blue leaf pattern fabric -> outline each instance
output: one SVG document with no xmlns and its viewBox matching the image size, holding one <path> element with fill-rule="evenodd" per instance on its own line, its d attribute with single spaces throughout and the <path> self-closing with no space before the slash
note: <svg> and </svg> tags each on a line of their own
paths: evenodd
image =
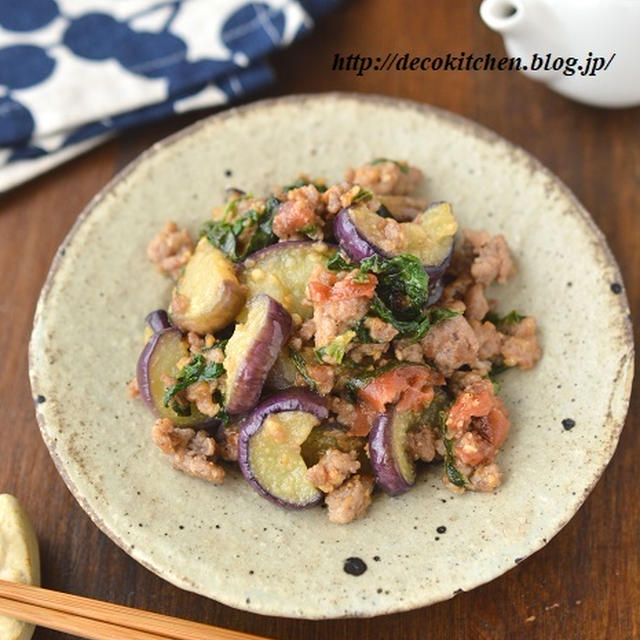
<svg viewBox="0 0 640 640">
<path fill-rule="evenodd" d="M 0 0 L 0 193 L 92 147 L 121 130 L 194 109 L 227 104 L 262 88 L 273 81 L 273 74 L 265 58 L 276 49 L 284 47 L 312 29 L 316 20 L 339 5 L 343 0 L 150 0 Z"/>
</svg>

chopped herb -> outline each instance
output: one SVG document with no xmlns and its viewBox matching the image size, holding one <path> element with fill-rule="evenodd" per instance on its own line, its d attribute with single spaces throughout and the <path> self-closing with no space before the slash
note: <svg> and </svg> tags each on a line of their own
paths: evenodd
<svg viewBox="0 0 640 640">
<path fill-rule="evenodd" d="M 350 271 L 359 267 L 359 272 L 354 277 L 354 282 L 365 283 L 369 281 L 367 274 L 372 273 L 378 276 L 379 282 L 376 291 L 383 303 L 392 310 L 392 315 L 396 315 L 402 320 L 414 320 L 420 316 L 428 298 L 428 289 L 429 279 L 419 259 L 411 254 L 403 254 L 389 258 L 385 258 L 377 254 L 361 261 L 359 265 L 347 261 L 341 254 L 337 253 L 328 260 L 327 269 L 334 271 Z"/>
<path fill-rule="evenodd" d="M 376 212 L 378 216 L 385 218 L 392 218 L 394 217 L 389 210 L 384 204 L 383 205 L 382 203 Z"/>
<path fill-rule="evenodd" d="M 505 316 L 500 320 L 500 324 L 516 324 L 522 321 L 525 317 L 517 312 L 516 310 L 512 310 L 510 313 Z"/>
<path fill-rule="evenodd" d="M 170 404 L 172 410 L 179 416 L 183 417 L 187 417 L 191 415 L 191 404 L 180 404 L 177 400 L 173 399 Z"/>
<path fill-rule="evenodd" d="M 232 231 L 235 236 L 239 236 L 245 229 L 252 226 L 256 224 L 259 218 L 259 213 L 254 209 L 250 209 L 243 215 L 235 221 L 232 225 Z"/>
<path fill-rule="evenodd" d="M 300 352 L 291 347 L 289 349 L 289 354 L 292 361 L 297 370 L 305 382 L 312 390 L 317 391 L 317 385 L 314 379 L 309 375 L 306 361 Z"/>
<path fill-rule="evenodd" d="M 406 321 L 396 318 L 388 307 L 382 302 L 378 296 L 374 296 L 372 300 L 371 310 L 379 317 L 389 323 L 397 329 L 403 337 L 410 338 L 414 342 L 422 339 L 431 328 L 438 323 L 444 320 L 460 315 L 460 312 L 455 311 L 443 308 L 435 308 L 426 310 L 422 319 L 415 321 Z"/>
<path fill-rule="evenodd" d="M 290 184 L 282 187 L 282 192 L 286 193 L 287 192 L 295 189 L 300 188 L 308 184 L 310 184 L 310 180 L 306 179 L 307 178 L 300 177 Z"/>
<path fill-rule="evenodd" d="M 387 162 L 391 162 L 397 166 L 403 174 L 408 174 L 410 170 L 408 163 L 404 162 L 397 161 L 386 158 L 380 157 L 382 158 L 377 158 L 371 161 L 370 164 L 373 165 L 379 164 Z"/>
<path fill-rule="evenodd" d="M 354 375 L 345 382 L 344 389 L 348 397 L 351 401 L 356 402 L 358 398 L 358 391 L 366 386 L 377 377 L 402 365 L 404 363 L 397 361 L 393 361 L 381 367 L 362 370 Z"/>
<path fill-rule="evenodd" d="M 176 383 L 166 388 L 163 398 L 164 407 L 168 407 L 170 402 L 177 394 L 193 384 L 203 381 L 210 381 L 219 377 L 224 374 L 224 369 L 222 363 L 207 362 L 203 355 L 196 355 L 190 362 L 181 369 L 176 381 Z M 171 407 L 180 415 L 190 415 L 190 406 L 185 409 L 189 413 L 182 413 L 174 407 L 179 404 L 175 400 Z"/>
<path fill-rule="evenodd" d="M 210 347 L 204 346 L 201 349 L 201 351 L 209 351 L 213 349 L 221 349 L 223 353 L 225 353 L 227 342 L 228 344 L 228 339 L 220 339 L 215 341 Z"/>
<path fill-rule="evenodd" d="M 354 328 L 357 340 L 361 343 L 373 343 L 374 341 L 371 336 L 369 329 L 365 326 L 365 322 L 366 316 L 358 321 Z"/>
<path fill-rule="evenodd" d="M 238 261 L 237 248 L 237 238 L 233 231 L 233 226 L 223 221 L 208 221 L 203 224 L 200 230 L 199 236 L 206 236 L 209 242 L 215 247 L 219 249 L 233 261 Z"/>
<path fill-rule="evenodd" d="M 330 343 L 324 347 L 319 348 L 314 351 L 316 356 L 320 362 L 324 362 L 324 357 L 327 357 L 337 364 L 342 364 L 346 348 L 356 335 L 356 331 L 346 331 L 346 332 L 338 336 Z"/>
<path fill-rule="evenodd" d="M 370 281 L 369 275 L 359 269 L 353 277 L 353 282 L 363 284 L 368 284 Z"/>
<path fill-rule="evenodd" d="M 300 229 L 300 233 L 306 236 L 312 240 L 317 240 L 321 239 L 322 235 L 320 230 L 317 224 L 308 224 Z"/>
<path fill-rule="evenodd" d="M 498 395 L 501 385 L 497 378 L 500 374 L 512 368 L 512 366 L 505 365 L 503 359 L 501 359 L 494 363 L 493 362 L 491 369 L 488 374 L 484 377 L 489 379 L 492 382 L 494 390 L 494 395 Z"/>
<path fill-rule="evenodd" d="M 241 260 L 251 253 L 277 242 L 278 238 L 272 231 L 273 220 L 278 211 L 279 201 L 272 195 L 267 201 L 263 211 L 251 209 L 232 223 L 226 221 L 227 211 L 222 221 L 209 221 L 203 224 L 200 230 L 200 236 L 206 236 L 209 242 L 224 253 L 234 262 Z M 248 240 L 244 249 L 240 248 L 240 237 L 246 229 L 252 227 L 256 227 Z M 247 196 L 234 200 L 231 204 L 247 197 Z"/>
<path fill-rule="evenodd" d="M 368 189 L 360 187 L 358 193 L 353 197 L 351 202 L 352 204 L 364 201 L 372 198 L 374 194 Z"/>
<path fill-rule="evenodd" d="M 332 271 L 351 271 L 359 267 L 359 272 L 354 277 L 354 282 L 368 282 L 367 273 L 374 273 L 378 278 L 378 284 L 371 305 L 373 314 L 388 322 L 398 330 L 402 336 L 420 340 L 432 326 L 444 320 L 460 315 L 460 312 L 438 308 L 424 310 L 428 299 L 428 289 L 429 279 L 419 259 L 411 254 L 403 254 L 388 259 L 378 255 L 362 260 L 359 265 L 350 262 L 337 252 L 328 261 L 327 268 Z"/>
<path fill-rule="evenodd" d="M 458 470 L 453 461 L 452 446 L 452 441 L 445 439 L 445 447 L 447 452 L 445 458 L 445 472 L 448 480 L 454 485 L 462 488 L 466 486 L 467 480 L 465 476 Z"/>
<path fill-rule="evenodd" d="M 225 426 L 230 423 L 231 419 L 225 408 L 225 400 L 223 395 L 220 390 L 216 390 L 213 397 L 214 401 L 221 407 L 215 417 Z"/>
<path fill-rule="evenodd" d="M 358 265 L 350 262 L 344 258 L 342 254 L 337 252 L 328 259 L 327 265 L 327 269 L 331 271 L 350 271 L 358 267 Z"/>
<path fill-rule="evenodd" d="M 278 199 L 271 195 L 267 201 L 263 212 L 258 220 L 258 224 L 248 243 L 243 257 L 272 244 L 277 242 L 278 238 L 273 232 L 272 228 L 274 219 L 277 214 L 280 203 Z"/>
<path fill-rule="evenodd" d="M 495 325 L 497 327 L 503 326 L 509 324 L 516 324 L 523 320 L 525 317 L 517 312 L 516 310 L 513 310 L 502 318 L 495 312 L 491 311 L 486 314 L 483 320 L 488 321 Z"/>
<path fill-rule="evenodd" d="M 504 364 L 504 361 L 493 363 L 489 376 L 492 380 L 496 376 L 513 367 Z"/>
<path fill-rule="evenodd" d="M 424 319 L 420 323 L 415 333 L 412 337 L 414 341 L 421 340 L 432 327 L 441 322 L 461 315 L 461 312 L 445 308 L 434 308 L 427 311 Z"/>
<path fill-rule="evenodd" d="M 447 433 L 446 426 L 447 411 L 440 411 L 440 428 L 445 448 L 445 473 L 448 480 L 454 485 L 458 487 L 465 487 L 467 483 L 467 478 L 456 468 L 454 461 L 454 457 L 453 444 L 452 440 L 446 437 Z"/>
<path fill-rule="evenodd" d="M 307 185 L 311 185 L 315 186 L 319 193 L 324 193 L 327 189 L 326 185 L 321 182 L 317 181 L 313 181 L 309 179 L 304 177 L 300 177 L 289 185 L 283 186 L 281 190 L 284 193 L 294 189 L 300 188 Z"/>
<path fill-rule="evenodd" d="M 421 316 L 428 299 L 428 290 L 429 278 L 419 258 L 411 254 L 402 254 L 388 259 L 375 255 L 360 262 L 360 270 L 364 273 L 373 273 L 377 275 L 379 280 L 376 292 L 383 303 L 391 310 L 393 315 L 401 320 L 415 321 Z"/>
<path fill-rule="evenodd" d="M 237 206 L 240 201 L 249 199 L 254 197 L 252 194 L 246 194 L 242 194 L 230 200 L 227 204 L 225 208 L 223 213 L 222 220 L 226 222 L 229 216 L 234 216 L 237 211 Z"/>
<path fill-rule="evenodd" d="M 371 302 L 371 309 L 374 314 L 397 329 L 403 337 L 421 340 L 432 327 L 439 322 L 460 315 L 460 312 L 449 309 L 425 309 L 429 295 L 429 278 L 418 258 L 410 254 L 403 254 L 389 259 L 378 256 L 367 258 L 360 263 L 360 269 L 370 271 L 378 275 L 378 284 L 376 294 Z"/>
<path fill-rule="evenodd" d="M 342 371 L 349 370 L 355 370 L 360 369 L 361 365 L 357 363 L 347 354 L 346 354 L 343 359 L 342 363 L 340 365 Z"/>
</svg>

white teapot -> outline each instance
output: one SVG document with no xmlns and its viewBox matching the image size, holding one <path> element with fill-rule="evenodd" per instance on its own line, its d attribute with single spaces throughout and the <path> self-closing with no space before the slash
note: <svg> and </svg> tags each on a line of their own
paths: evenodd
<svg viewBox="0 0 640 640">
<path fill-rule="evenodd" d="M 532 78 L 544 82 L 552 89 L 569 98 L 592 105 L 606 107 L 628 107 L 640 104 L 640 0 L 483 0 L 479 13 L 485 24 L 502 35 L 509 56 L 521 59 L 521 71 Z"/>
</svg>

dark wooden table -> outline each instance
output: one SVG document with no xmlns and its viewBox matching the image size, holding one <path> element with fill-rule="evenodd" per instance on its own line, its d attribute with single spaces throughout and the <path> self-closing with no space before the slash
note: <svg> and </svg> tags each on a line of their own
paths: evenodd
<svg viewBox="0 0 640 640">
<path fill-rule="evenodd" d="M 371 619 L 314 622 L 264 617 L 239 611 L 173 587 L 138 565 L 96 528 L 74 500 L 54 468 L 37 428 L 28 380 L 26 351 L 36 299 L 54 252 L 83 206 L 114 174 L 153 142 L 207 114 L 203 112 L 127 133 L 80 158 L 0 198 L 0 336 L 0 452 L 0 491 L 16 494 L 34 518 L 41 545 L 44 586 L 280 639 L 363 640 L 371 638 L 524 639 L 640 639 L 640 488 L 637 457 L 640 452 L 640 406 L 636 392 L 616 455 L 588 500 L 571 522 L 543 549 L 497 580 L 443 603 L 415 611 Z M 485 28 L 477 14 L 478 2 L 355 0 L 324 21 L 307 40 L 274 57 L 279 83 L 264 95 L 341 90 L 380 93 L 437 105 L 476 120 L 531 152 L 570 186 L 598 222 L 620 264 L 634 317 L 640 313 L 640 109 L 600 111 L 568 101 L 516 73 L 482 72 L 410 72 L 370 73 L 362 77 L 330 70 L 335 52 L 385 56 L 387 51 L 411 52 L 422 55 L 465 52 L 503 54 L 501 40 Z M 49 630 L 37 629 L 36 640 L 65 637 Z"/>
</svg>

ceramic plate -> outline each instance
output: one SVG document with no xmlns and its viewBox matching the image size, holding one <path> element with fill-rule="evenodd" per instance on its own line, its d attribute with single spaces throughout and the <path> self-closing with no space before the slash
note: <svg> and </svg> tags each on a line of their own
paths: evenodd
<svg viewBox="0 0 640 640">
<path fill-rule="evenodd" d="M 39 301 L 30 348 L 31 379 L 42 435 L 68 487 L 97 525 L 136 560 L 170 582 L 232 606 L 264 614 L 309 618 L 374 615 L 415 608 L 445 599 L 495 578 L 541 547 L 567 523 L 585 499 L 614 452 L 625 417 L 632 380 L 633 348 L 627 305 L 618 269 L 599 230 L 568 189 L 531 157 L 490 132 L 460 117 L 424 105 L 364 95 L 326 94 L 263 101 L 211 117 L 155 145 L 118 176 L 89 204 L 59 250 Z M 151 416 L 140 401 L 127 399 L 125 385 L 134 375 L 145 313 L 168 304 L 170 285 L 145 259 L 145 245 L 166 220 L 173 219 L 195 231 L 231 184 L 260 195 L 304 172 L 338 182 L 346 168 L 379 156 L 408 159 L 428 175 L 419 195 L 452 202 L 461 225 L 505 234 L 518 261 L 518 276 L 491 294 L 503 301 L 500 312 L 518 309 L 537 316 L 544 356 L 534 370 L 504 373 L 501 392 L 512 416 L 512 432 L 499 458 L 504 471 L 503 486 L 493 494 L 452 495 L 441 485 L 439 468 L 422 474 L 416 487 L 402 498 L 377 497 L 365 517 L 346 526 L 330 524 L 322 508 L 290 513 L 262 500 L 238 473 L 231 473 L 223 486 L 213 486 L 175 471 L 150 441 Z M 344 571 L 346 558 L 360 557 L 368 569 L 357 577 Z M 569 430 L 562 426 L 567 418 L 576 424 Z"/>
</svg>

